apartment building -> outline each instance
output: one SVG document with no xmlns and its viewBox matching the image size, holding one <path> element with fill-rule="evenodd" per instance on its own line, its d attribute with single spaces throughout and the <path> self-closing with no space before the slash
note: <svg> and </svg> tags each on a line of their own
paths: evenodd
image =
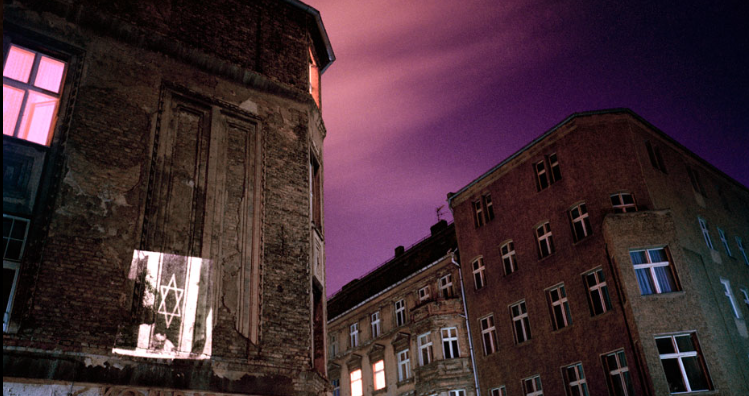
<svg viewBox="0 0 749 396">
<path fill-rule="evenodd" d="M 627 108 L 574 114 L 449 197 L 460 250 L 471 336 L 476 346 L 476 368 L 482 395 L 588 395 L 749 394 L 749 342 L 746 321 L 749 316 L 749 261 L 745 247 L 749 238 L 749 191 Z"/>
<path fill-rule="evenodd" d="M 130 1 L 19 1 L 3 3 L 3 239 L 4 245 L 3 394 L 158 395 L 322 395 L 329 389 L 326 372 L 324 232 L 322 191 L 324 126 L 319 75 L 336 59 L 318 11 L 296 0 L 198 2 Z"/>
<path fill-rule="evenodd" d="M 334 396 L 408 395 L 475 396 L 476 392 L 471 360 L 471 348 L 465 319 L 454 226 L 442 220 L 432 227 L 431 235 L 407 249 L 401 246 L 395 249 L 395 257 L 361 278 L 351 282 L 329 300 L 328 313 L 329 377 L 332 383 Z"/>
</svg>

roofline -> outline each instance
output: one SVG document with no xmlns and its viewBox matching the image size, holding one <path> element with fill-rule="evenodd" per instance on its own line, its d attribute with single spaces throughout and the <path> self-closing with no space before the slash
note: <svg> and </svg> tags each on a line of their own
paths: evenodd
<svg viewBox="0 0 749 396">
<path fill-rule="evenodd" d="M 320 12 L 316 9 L 298 0 L 282 0 L 289 4 L 305 11 L 315 18 L 320 38 L 325 47 L 327 54 L 327 59 L 320 71 L 321 75 L 336 59 L 329 37 L 322 21 Z"/>
</svg>

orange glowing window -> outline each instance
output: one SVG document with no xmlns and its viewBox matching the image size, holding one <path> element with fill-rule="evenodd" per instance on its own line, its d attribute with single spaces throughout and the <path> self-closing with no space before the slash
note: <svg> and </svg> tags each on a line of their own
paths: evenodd
<svg viewBox="0 0 749 396">
<path fill-rule="evenodd" d="M 34 51 L 17 46 L 12 44 L 6 56 L 3 74 L 3 134 L 43 145 L 50 144 L 60 98 L 61 88 L 66 69 L 66 63 Z"/>
<path fill-rule="evenodd" d="M 311 48 L 309 50 L 309 92 L 314 99 L 318 107 L 320 107 L 320 91 L 319 87 L 320 83 L 320 79 L 319 68 L 315 60 L 314 55 Z"/>
</svg>

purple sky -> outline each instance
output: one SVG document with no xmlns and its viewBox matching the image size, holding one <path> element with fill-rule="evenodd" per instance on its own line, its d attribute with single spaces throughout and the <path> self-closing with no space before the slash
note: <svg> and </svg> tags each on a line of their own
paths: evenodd
<svg viewBox="0 0 749 396">
<path fill-rule="evenodd" d="M 744 1 L 652 1 L 624 2 L 524 0 L 481 1 L 307 0 L 320 11 L 338 60 L 322 76 L 323 113 L 328 133 L 325 143 L 325 206 L 328 294 L 332 295 L 346 283 L 390 259 L 397 245 L 409 246 L 429 233 L 429 227 L 436 222 L 435 208 L 446 203 L 446 193 L 457 190 L 574 112 L 626 106 L 744 185 L 749 185 L 749 42 L 744 19 L 749 13 Z M 444 218 L 451 220 L 447 207 Z"/>
</svg>

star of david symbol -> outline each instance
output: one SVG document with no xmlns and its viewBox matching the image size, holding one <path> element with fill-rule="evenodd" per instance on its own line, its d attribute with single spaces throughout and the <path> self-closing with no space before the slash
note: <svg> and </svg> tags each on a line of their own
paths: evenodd
<svg viewBox="0 0 749 396">
<path fill-rule="evenodd" d="M 160 292 L 162 299 L 158 309 L 158 314 L 163 314 L 165 318 L 167 330 L 170 326 L 171 322 L 174 317 L 181 317 L 181 303 L 180 305 L 184 290 L 176 287 L 176 283 L 175 274 L 173 274 L 167 286 L 161 285 L 160 288 Z M 167 308 L 166 300 L 170 291 L 174 291 L 176 302 L 170 313 Z"/>
</svg>

